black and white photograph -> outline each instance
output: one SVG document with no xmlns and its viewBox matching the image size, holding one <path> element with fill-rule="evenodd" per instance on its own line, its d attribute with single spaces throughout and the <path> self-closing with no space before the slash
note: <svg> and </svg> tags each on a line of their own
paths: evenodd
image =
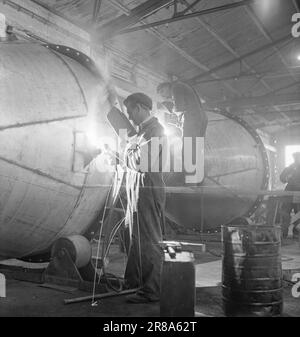
<svg viewBox="0 0 300 337">
<path fill-rule="evenodd" d="M 85 317 L 99 323 L 85 323 L 96 334 L 180 333 L 199 334 L 206 320 L 221 318 L 223 322 L 239 318 L 282 318 L 300 317 L 300 0 L 0 0 L 0 326 L 4 318 Z"/>
</svg>

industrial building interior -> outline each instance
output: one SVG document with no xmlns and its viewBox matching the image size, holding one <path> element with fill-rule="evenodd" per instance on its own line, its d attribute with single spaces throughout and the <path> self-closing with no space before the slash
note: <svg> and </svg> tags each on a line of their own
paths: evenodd
<svg viewBox="0 0 300 337">
<path fill-rule="evenodd" d="M 300 317 L 300 167 L 299 163 L 300 143 L 300 0 L 0 0 L 0 232 L 0 317 L 157 317 L 280 317 Z M 181 161 L 185 136 L 204 140 L 192 152 L 197 158 L 194 171 L 202 177 L 198 182 L 182 171 L 163 172 L 165 185 L 154 186 L 163 173 L 156 171 L 143 173 L 121 159 L 119 144 L 129 156 L 159 136 L 173 146 L 175 160 Z M 163 128 L 165 134 L 146 137 L 141 131 L 149 121 Z M 148 283 L 159 287 L 159 298 L 142 293 Z M 208 119 L 204 135 L 198 134 L 197 125 L 200 114 Z M 172 92 L 166 101 L 159 88 L 163 82 Z M 137 287 L 127 282 L 127 275 L 134 270 Z M 138 123 L 133 117 L 146 112 L 151 114 Z M 160 203 L 157 190 L 165 192 L 165 203 Z M 149 186 L 138 178 L 149 177 L 152 182 Z M 150 282 L 142 272 L 149 268 Z M 196 115 L 188 110 L 199 106 Z M 179 101 L 185 107 L 176 109 Z M 122 139 L 121 129 L 128 133 Z M 141 144 L 140 134 L 147 140 Z M 197 133 L 189 134 L 188 127 Z M 132 252 L 138 244 L 138 253 Z"/>
</svg>

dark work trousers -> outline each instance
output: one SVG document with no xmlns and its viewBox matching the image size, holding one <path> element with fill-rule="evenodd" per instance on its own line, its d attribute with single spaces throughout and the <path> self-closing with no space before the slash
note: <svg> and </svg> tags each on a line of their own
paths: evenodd
<svg viewBox="0 0 300 337">
<path fill-rule="evenodd" d="M 125 283 L 128 288 L 141 288 L 138 293 L 151 300 L 158 300 L 160 296 L 160 279 L 163 256 L 163 252 L 158 243 L 163 239 L 162 234 L 162 230 L 164 207 L 163 199 L 155 197 L 155 194 L 151 188 L 147 188 L 141 187 L 139 195 L 138 209 L 133 226 L 132 240 L 129 252 L 128 260 L 125 273 Z"/>
</svg>

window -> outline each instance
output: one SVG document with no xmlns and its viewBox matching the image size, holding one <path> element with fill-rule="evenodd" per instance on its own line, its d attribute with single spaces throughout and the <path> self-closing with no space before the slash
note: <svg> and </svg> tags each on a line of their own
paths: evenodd
<svg viewBox="0 0 300 337">
<path fill-rule="evenodd" d="M 300 145 L 290 145 L 285 147 L 285 165 L 286 167 L 290 165 L 294 162 L 293 155 L 293 153 L 298 152 L 300 152 Z"/>
</svg>

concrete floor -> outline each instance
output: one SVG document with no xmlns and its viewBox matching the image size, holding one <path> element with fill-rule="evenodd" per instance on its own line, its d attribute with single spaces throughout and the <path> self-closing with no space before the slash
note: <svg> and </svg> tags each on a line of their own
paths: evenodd
<svg viewBox="0 0 300 337">
<path fill-rule="evenodd" d="M 7 298 L 0 298 L 0 317 L 36 316 L 87 317 L 159 317 L 159 303 L 143 304 L 127 304 L 125 296 L 104 299 L 99 301 L 97 306 L 92 306 L 91 301 L 82 303 L 68 305 L 64 305 L 63 299 L 90 295 L 88 293 L 79 291 L 73 288 L 66 288 L 64 291 L 45 288 L 37 284 L 12 280 L 7 280 Z M 207 316 L 220 317 L 224 316 L 222 308 L 221 285 L 221 243 L 207 243 L 207 253 L 196 253 L 196 283 L 197 287 L 196 296 L 196 309 L 197 316 Z M 292 274 L 296 272 L 300 272 L 300 250 L 299 243 L 292 240 L 283 242 L 282 250 L 283 270 L 286 279 L 290 279 Z M 284 316 L 300 317 L 300 298 L 293 298 L 291 291 L 291 284 L 288 282 L 284 282 Z M 118 247 L 114 246 L 109 257 L 110 262 L 107 271 L 118 274 L 122 274 L 125 266 L 125 260 L 123 255 L 118 252 Z M 8 261 L 8 265 L 16 262 L 14 261 Z"/>
</svg>

